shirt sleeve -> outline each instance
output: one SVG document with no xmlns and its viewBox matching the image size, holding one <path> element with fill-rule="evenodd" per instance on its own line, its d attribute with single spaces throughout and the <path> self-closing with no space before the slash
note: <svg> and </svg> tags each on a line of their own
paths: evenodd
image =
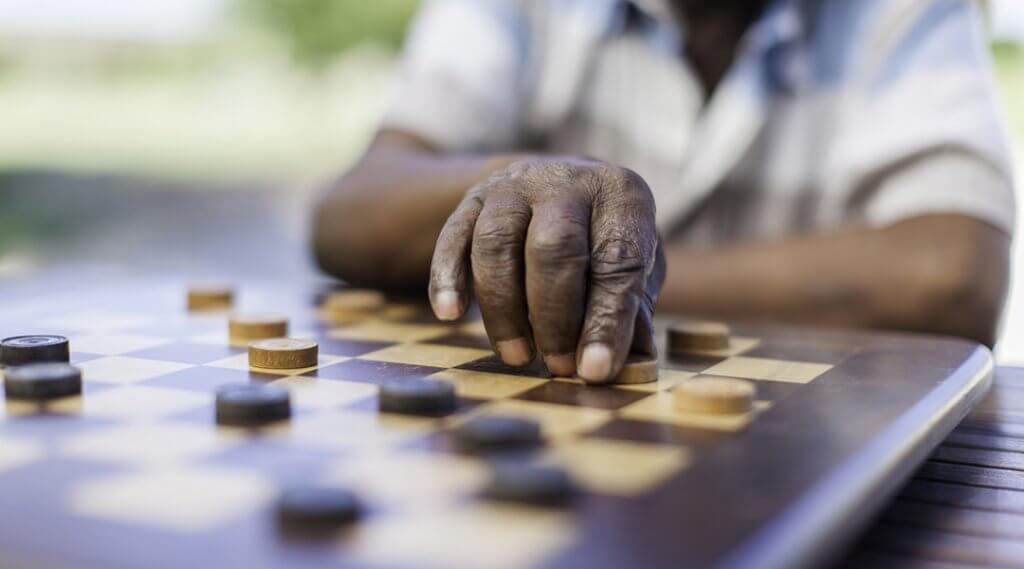
<svg viewBox="0 0 1024 569">
<path fill-rule="evenodd" d="M 526 61 L 527 30 L 521 8 L 514 0 L 426 0 L 411 26 L 400 67 L 396 94 L 383 120 L 384 127 L 410 132 L 445 150 L 458 151 L 498 150 L 514 147 L 520 138 Z"/>
<path fill-rule="evenodd" d="M 847 195 L 846 214 L 878 227 L 925 214 L 955 213 L 969 215 L 1012 233 L 1015 219 L 1012 167 L 1008 139 L 1000 112 L 986 42 L 975 3 L 962 0 L 881 0 L 867 2 L 882 7 L 866 34 L 858 34 L 861 45 L 851 65 L 857 69 L 848 88 L 851 93 L 839 130 L 840 149 L 832 155 L 833 164 L 850 187 L 837 195 Z"/>
</svg>

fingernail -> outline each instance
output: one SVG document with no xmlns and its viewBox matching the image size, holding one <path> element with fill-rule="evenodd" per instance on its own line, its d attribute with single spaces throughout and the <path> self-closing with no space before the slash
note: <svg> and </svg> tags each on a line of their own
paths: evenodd
<svg viewBox="0 0 1024 569">
<path fill-rule="evenodd" d="M 496 342 L 496 346 L 500 356 L 504 363 L 511 366 L 523 366 L 529 363 L 533 360 L 531 347 L 525 338 L 515 338 L 517 339 Z"/>
<path fill-rule="evenodd" d="M 544 361 L 547 368 L 553 375 L 561 377 L 570 377 L 574 375 L 576 371 L 576 354 L 573 353 L 558 355 L 550 355 L 544 356 Z"/>
<path fill-rule="evenodd" d="M 436 315 L 439 319 L 448 321 L 457 319 L 459 316 L 459 296 L 457 292 L 453 290 L 441 290 L 435 294 L 433 303 Z"/>
<path fill-rule="evenodd" d="M 600 382 L 607 381 L 611 370 L 612 362 L 612 353 L 608 346 L 601 344 L 589 344 L 584 348 L 577 373 L 583 379 L 587 381 Z"/>
</svg>

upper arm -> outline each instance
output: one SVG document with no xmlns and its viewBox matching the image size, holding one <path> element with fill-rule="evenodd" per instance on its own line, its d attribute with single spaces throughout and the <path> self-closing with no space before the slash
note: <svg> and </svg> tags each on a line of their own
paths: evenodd
<svg viewBox="0 0 1024 569">
<path fill-rule="evenodd" d="M 835 179 L 849 186 L 836 193 L 847 196 L 850 215 L 873 226 L 883 226 L 916 216 L 949 213 L 970 216 L 1011 234 L 1014 224 L 1014 202 L 1009 145 L 996 94 L 987 46 L 976 5 L 968 0 L 864 0 L 858 33 L 850 36 L 845 73 L 839 88 L 845 91 L 834 146 L 828 160 Z"/>
<path fill-rule="evenodd" d="M 400 68 L 397 92 L 383 123 L 384 129 L 403 132 L 434 148 L 455 151 L 508 149 L 517 143 L 521 128 L 528 33 L 522 8 L 517 0 L 428 0 L 420 10 L 410 30 Z"/>
</svg>

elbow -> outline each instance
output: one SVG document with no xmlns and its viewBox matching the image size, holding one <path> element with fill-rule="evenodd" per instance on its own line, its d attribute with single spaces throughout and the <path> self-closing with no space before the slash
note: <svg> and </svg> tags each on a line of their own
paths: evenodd
<svg viewBox="0 0 1024 569">
<path fill-rule="evenodd" d="M 994 228 L 984 227 L 979 232 L 941 249 L 935 260 L 937 267 L 930 274 L 930 278 L 921 295 L 924 301 L 920 303 L 919 326 L 923 331 L 966 338 L 992 347 L 996 342 L 999 323 L 1008 291 L 1010 274 L 1009 238 Z"/>
</svg>

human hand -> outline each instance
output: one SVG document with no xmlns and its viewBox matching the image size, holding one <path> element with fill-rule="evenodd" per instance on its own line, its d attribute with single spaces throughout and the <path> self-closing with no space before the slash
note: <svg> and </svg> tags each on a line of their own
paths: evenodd
<svg viewBox="0 0 1024 569">
<path fill-rule="evenodd" d="M 442 321 L 460 318 L 468 306 L 470 278 L 492 346 L 506 364 L 519 367 L 530 363 L 538 350 L 550 372 L 560 376 L 578 375 L 587 382 L 600 383 L 615 380 L 629 352 L 654 355 L 652 311 L 665 274 L 665 263 L 655 225 L 655 202 L 646 181 L 630 170 L 586 159 L 525 159 L 496 172 L 486 181 L 472 187 L 445 225 L 437 241 L 432 261 L 429 293 L 434 312 Z"/>
</svg>

